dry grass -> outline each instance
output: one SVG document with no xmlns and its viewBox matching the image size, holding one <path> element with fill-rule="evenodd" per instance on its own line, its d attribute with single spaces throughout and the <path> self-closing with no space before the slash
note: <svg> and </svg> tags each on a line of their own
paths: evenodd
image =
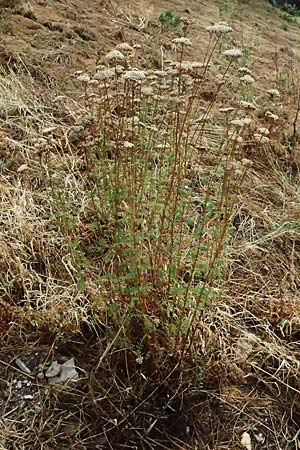
<svg viewBox="0 0 300 450">
<path fill-rule="evenodd" d="M 127 315 L 131 310 L 123 286 L 117 290 L 104 276 L 114 274 L 120 254 L 128 264 L 138 264 L 148 256 L 149 242 L 153 245 L 156 265 L 150 269 L 168 266 L 170 257 L 161 241 L 147 239 L 149 224 L 142 230 L 145 247 L 137 247 L 141 260 L 111 245 L 115 230 L 114 211 L 109 209 L 109 199 L 100 182 L 98 196 L 91 198 L 91 184 L 95 183 L 96 167 L 108 175 L 116 159 L 113 154 L 94 160 L 95 140 L 102 133 L 107 140 L 113 137 L 115 123 L 109 118 L 103 123 L 90 94 L 95 88 L 78 86 L 72 97 L 38 89 L 24 67 L 17 72 L 3 73 L 0 78 L 1 133 L 0 284 L 1 369 L 0 376 L 1 399 L 0 449 L 98 449 L 137 448 L 219 449 L 243 448 L 240 442 L 243 431 L 251 434 L 252 448 L 299 449 L 299 341 L 300 231 L 298 142 L 293 137 L 293 122 L 296 116 L 298 88 L 296 56 L 292 65 L 285 60 L 283 84 L 276 61 L 270 62 L 273 79 L 267 85 L 260 71 L 260 62 L 258 54 L 242 62 L 250 67 L 256 83 L 246 87 L 240 82 L 239 63 L 231 63 L 227 78 L 218 77 L 222 67 L 206 68 L 193 114 L 210 116 L 197 124 L 191 148 L 191 167 L 180 166 L 175 180 L 189 183 L 184 212 L 172 228 L 166 226 L 161 234 L 166 241 L 171 229 L 181 237 L 176 255 L 179 259 L 177 275 L 183 286 L 189 285 L 191 295 L 183 308 L 180 299 L 172 306 L 174 315 L 183 315 L 193 307 L 193 286 L 186 257 L 192 237 L 184 219 L 189 216 L 195 221 L 203 201 L 204 179 L 208 179 L 213 195 L 225 207 L 207 220 L 201 243 L 212 245 L 214 238 L 224 246 L 223 271 L 209 285 L 213 294 L 210 305 L 194 313 L 190 334 L 181 330 L 182 318 L 174 329 L 172 321 L 161 306 L 172 286 L 167 284 L 165 273 L 158 279 L 161 288 L 141 291 L 135 315 Z M 78 367 L 80 380 L 60 386 L 48 386 L 41 367 L 54 359 L 73 356 Z M 30 377 L 34 398 L 26 403 L 19 396 L 12 380 L 26 375 L 16 371 L 14 358 L 37 354 L 41 365 Z M 144 179 L 121 164 L 119 170 L 130 182 L 125 186 L 130 204 L 133 183 L 140 187 Z M 238 137 L 228 137 L 231 121 L 246 116 L 253 120 Z M 246 46 L 253 37 L 250 25 L 244 24 L 242 38 L 234 34 L 237 46 Z M 220 54 L 233 43 L 227 37 L 212 59 L 225 68 L 228 63 Z M 228 210 L 228 234 L 222 243 L 218 234 L 226 206 Z M 159 324 L 144 342 L 145 329 L 141 316 Z M 269 128 L 268 142 L 263 143 L 254 137 L 259 128 Z M 105 252 L 100 255 L 94 250 L 99 234 L 106 239 Z M 108 92 L 106 86 L 102 106 L 108 113 L 113 90 Z M 140 26 L 135 15 L 124 14 L 123 21 L 131 26 Z M 122 129 L 122 139 L 137 145 L 136 135 Z M 151 129 L 144 135 L 151 143 L 161 136 Z M 276 86 L 280 91 L 280 98 L 270 97 L 265 91 Z M 257 109 L 242 109 L 240 100 L 254 102 Z M 144 174 L 143 161 L 153 164 L 145 152 L 137 168 Z M 273 50 L 265 33 L 266 45 L 261 44 L 266 56 Z M 160 218 L 161 210 L 148 205 L 151 214 Z M 149 274 L 149 265 L 142 267 L 143 283 Z M 244 157 L 253 161 L 252 167 L 240 165 Z M 269 110 L 280 117 L 275 121 L 264 113 Z M 145 205 L 149 197 L 147 188 L 141 197 Z M 182 201 L 171 189 L 171 201 Z M 184 59 L 191 58 L 195 51 L 188 49 Z M 95 216 L 101 224 L 101 231 L 95 228 Z M 140 22 L 151 26 L 151 16 Z M 152 190 L 156 204 L 160 201 L 158 193 Z M 129 214 L 128 228 L 136 226 Z M 144 209 L 132 202 L 142 216 Z M 264 437 L 264 443 L 257 441 L 259 433 Z M 216 81 L 221 81 L 216 98 Z M 224 107 L 232 107 L 232 111 L 222 112 Z M 223 188 L 229 177 L 229 190 Z M 155 292 L 155 301 L 147 302 Z"/>
</svg>

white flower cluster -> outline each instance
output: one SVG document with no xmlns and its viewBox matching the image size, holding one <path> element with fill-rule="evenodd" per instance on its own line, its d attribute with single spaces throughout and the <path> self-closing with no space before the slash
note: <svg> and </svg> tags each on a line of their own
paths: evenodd
<svg viewBox="0 0 300 450">
<path fill-rule="evenodd" d="M 234 48 L 226 50 L 223 53 L 224 56 L 227 56 L 233 58 L 238 58 L 242 56 L 242 50 L 238 48 Z"/>
<path fill-rule="evenodd" d="M 247 74 L 240 78 L 240 79 L 243 83 L 248 84 L 253 84 L 255 80 L 254 79 L 251 75 Z"/>
<path fill-rule="evenodd" d="M 278 89 L 270 89 L 265 92 L 271 97 L 280 97 L 280 91 L 279 93 Z"/>
<path fill-rule="evenodd" d="M 209 27 L 208 25 L 205 30 L 212 34 L 218 34 L 216 35 L 226 34 L 233 31 L 233 29 L 224 22 L 220 22 Z"/>
<path fill-rule="evenodd" d="M 178 37 L 180 38 L 176 38 L 171 41 L 176 45 L 189 46 L 193 45 L 192 44 L 192 41 L 190 39 L 183 37 Z"/>
<path fill-rule="evenodd" d="M 231 124 L 237 127 L 241 128 L 245 126 L 250 124 L 252 120 L 251 118 L 245 117 L 246 118 L 235 119 L 231 121 Z"/>
<path fill-rule="evenodd" d="M 145 79 L 145 74 L 143 71 L 139 70 L 129 70 L 125 72 L 123 76 L 124 79 L 136 82 L 140 82 Z"/>
<path fill-rule="evenodd" d="M 106 54 L 106 56 L 105 56 L 108 61 L 117 62 L 115 61 L 120 61 L 125 59 L 125 57 L 123 53 L 116 49 L 114 49 Z"/>
</svg>

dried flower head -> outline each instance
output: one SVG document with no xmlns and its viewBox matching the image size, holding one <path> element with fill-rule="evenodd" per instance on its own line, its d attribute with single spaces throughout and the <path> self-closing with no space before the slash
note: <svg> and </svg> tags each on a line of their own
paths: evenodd
<svg viewBox="0 0 300 450">
<path fill-rule="evenodd" d="M 250 109 L 254 110 L 258 108 L 257 107 L 256 105 L 252 103 L 247 101 L 241 100 L 239 103 L 241 107 L 245 108 L 246 109 Z"/>
<path fill-rule="evenodd" d="M 238 67 L 238 72 L 250 75 L 252 74 L 252 72 L 248 67 L 244 66 L 243 66 L 239 68 Z"/>
<path fill-rule="evenodd" d="M 249 118 L 245 117 L 246 118 L 236 119 L 232 120 L 231 123 L 231 124 L 235 126 L 240 127 L 240 128 L 250 124 L 252 120 L 253 119 Z"/>
<path fill-rule="evenodd" d="M 258 133 L 255 133 L 253 136 L 255 141 L 260 143 L 265 144 L 270 142 L 270 139 L 268 137 Z"/>
<path fill-rule="evenodd" d="M 229 161 L 226 168 L 228 172 L 231 172 L 234 177 L 238 178 L 242 176 L 243 174 L 243 169 L 242 165 L 240 161 L 232 160 L 230 161 Z"/>
<path fill-rule="evenodd" d="M 89 86 L 97 86 L 99 84 L 98 80 L 94 78 L 95 79 L 91 79 L 88 83 Z M 94 95 L 93 93 L 92 95 Z"/>
<path fill-rule="evenodd" d="M 166 71 L 162 70 L 155 70 L 153 74 L 159 78 L 163 78 L 163 77 L 167 76 L 168 73 Z"/>
<path fill-rule="evenodd" d="M 176 63 L 175 67 L 175 71 L 179 72 L 190 73 L 193 69 L 193 68 L 189 62 L 185 61 L 181 62 L 180 64 L 180 62 Z"/>
<path fill-rule="evenodd" d="M 118 50 L 126 53 L 128 52 L 129 54 L 132 50 L 133 52 L 133 47 L 128 43 L 127 42 L 124 42 L 119 44 L 116 46 L 117 51 Z"/>
<path fill-rule="evenodd" d="M 265 136 L 268 136 L 269 134 L 269 129 L 264 127 L 258 129 L 259 133 Z"/>
<path fill-rule="evenodd" d="M 234 48 L 226 50 L 223 53 L 224 56 L 227 56 L 231 58 L 238 58 L 242 56 L 242 50 L 238 48 Z"/>
<path fill-rule="evenodd" d="M 149 86 L 146 86 L 142 88 L 141 91 L 143 95 L 147 97 L 152 96 L 154 92 L 153 88 Z"/>
<path fill-rule="evenodd" d="M 70 75 L 73 77 L 77 77 L 83 73 L 83 71 L 82 70 L 78 70 L 74 72 Z"/>
<path fill-rule="evenodd" d="M 250 160 L 246 158 L 243 158 L 241 161 L 242 166 L 247 167 L 245 168 L 249 168 L 253 166 L 253 162 Z"/>
<path fill-rule="evenodd" d="M 219 112 L 226 113 L 226 114 L 231 112 L 235 110 L 233 107 L 222 107 L 224 108 L 220 108 L 219 111 Z"/>
<path fill-rule="evenodd" d="M 89 75 L 85 73 L 82 73 L 84 74 L 78 76 L 77 79 L 77 80 L 82 82 L 84 83 L 88 83 L 90 80 L 91 79 Z"/>
<path fill-rule="evenodd" d="M 188 17 L 183 16 L 181 17 L 180 18 L 181 23 L 188 25 L 190 25 L 192 23 L 192 19 L 191 21 Z"/>
<path fill-rule="evenodd" d="M 115 72 L 114 69 L 103 69 L 105 70 L 98 71 L 95 73 L 94 78 L 97 80 L 101 80 L 101 81 L 113 78 L 115 76 Z"/>
<path fill-rule="evenodd" d="M 212 66 L 211 65 L 210 63 L 206 64 L 205 64 L 201 62 L 193 61 L 195 62 L 192 62 L 190 63 L 192 68 L 195 69 L 199 69 L 207 66 L 208 67 Z"/>
<path fill-rule="evenodd" d="M 276 121 L 279 119 L 278 115 L 275 114 L 270 111 L 266 111 L 265 114 L 265 116 L 271 119 L 271 120 Z"/>
<path fill-rule="evenodd" d="M 133 148 L 134 146 L 134 144 L 128 141 L 124 141 L 123 143 L 123 147 L 126 148 Z"/>
<path fill-rule="evenodd" d="M 189 46 L 193 45 L 192 44 L 192 41 L 187 38 L 183 37 L 178 37 L 180 38 L 176 38 L 171 41 L 176 45 Z"/>
<path fill-rule="evenodd" d="M 120 61 L 125 59 L 125 57 L 123 53 L 116 49 L 107 53 L 105 57 L 108 61 L 114 61 L 112 62 Z"/>
<path fill-rule="evenodd" d="M 228 33 L 233 31 L 233 29 L 225 23 L 224 22 L 220 22 L 211 26 L 207 26 L 205 30 L 212 34 L 214 34 L 212 33 L 219 35 Z"/>
<path fill-rule="evenodd" d="M 270 89 L 265 92 L 270 95 L 272 97 L 280 97 L 280 91 L 279 93 L 278 89 Z"/>
<path fill-rule="evenodd" d="M 145 79 L 145 74 L 143 71 L 139 70 L 129 70 L 124 73 L 123 78 L 126 78 L 124 79 L 136 82 L 140 82 Z"/>
<path fill-rule="evenodd" d="M 124 67 L 121 65 L 116 65 L 114 69 L 114 70 L 117 75 L 121 75 L 124 71 Z"/>
<path fill-rule="evenodd" d="M 218 73 L 215 78 L 217 83 L 220 85 L 225 84 L 228 78 L 229 78 L 229 74 L 226 74 Z"/>
<path fill-rule="evenodd" d="M 239 79 L 246 84 L 250 84 L 254 83 L 255 80 L 254 79 L 251 75 L 247 74 L 245 75 Z"/>
</svg>

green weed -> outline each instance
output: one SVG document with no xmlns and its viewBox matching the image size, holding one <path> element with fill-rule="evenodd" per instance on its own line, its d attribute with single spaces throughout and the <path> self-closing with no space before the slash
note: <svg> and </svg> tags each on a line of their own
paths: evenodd
<svg viewBox="0 0 300 450">
<path fill-rule="evenodd" d="M 124 58 L 116 51 L 108 53 L 111 68 L 102 70 L 95 75 L 100 81 L 97 88 L 89 88 L 89 76 L 81 76 L 85 92 L 84 97 L 90 114 L 94 119 L 94 127 L 89 140 L 84 146 L 86 190 L 89 199 L 87 233 L 93 232 L 93 242 L 87 247 L 77 238 L 78 212 L 59 195 L 55 196 L 56 214 L 61 230 L 70 237 L 67 267 L 72 267 L 72 275 L 84 288 L 84 273 L 88 271 L 88 260 L 96 258 L 99 262 L 97 284 L 101 286 L 102 296 L 97 300 L 108 305 L 110 317 L 117 328 L 122 330 L 122 343 L 133 350 L 140 362 L 144 357 L 154 365 L 163 349 L 173 352 L 175 346 L 181 358 L 195 340 L 201 316 L 210 309 L 215 296 L 215 286 L 222 286 L 224 269 L 227 263 L 227 242 L 237 191 L 244 178 L 247 168 L 234 162 L 234 155 L 239 145 L 237 140 L 230 137 L 227 130 L 215 157 L 215 163 L 204 177 L 201 173 L 201 160 L 198 149 L 202 145 L 204 129 L 209 120 L 198 120 L 203 114 L 197 93 L 202 91 L 202 74 L 207 71 L 209 62 L 220 39 L 219 35 L 209 43 L 206 64 L 187 78 L 183 61 L 186 45 L 191 44 L 187 38 L 174 39 L 177 50 L 175 69 L 145 73 L 136 69 L 124 71 L 117 64 L 117 59 Z M 232 62 L 231 58 L 223 63 L 225 74 Z M 200 198 L 195 204 L 191 199 L 196 193 Z M 206 113 L 213 107 L 213 100 Z"/>
<path fill-rule="evenodd" d="M 164 11 L 166 12 L 162 12 L 159 17 L 159 21 L 161 24 L 162 25 L 166 27 L 177 27 L 181 22 L 181 17 L 170 11 Z"/>
</svg>

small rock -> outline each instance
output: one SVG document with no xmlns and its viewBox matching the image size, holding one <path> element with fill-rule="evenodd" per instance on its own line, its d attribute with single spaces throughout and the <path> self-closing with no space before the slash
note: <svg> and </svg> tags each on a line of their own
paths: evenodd
<svg viewBox="0 0 300 450">
<path fill-rule="evenodd" d="M 57 31 L 62 32 L 63 30 L 63 25 L 61 23 L 53 21 L 47 21 L 42 24 L 49 29 L 51 31 Z"/>
<path fill-rule="evenodd" d="M 96 39 L 96 37 L 94 33 L 90 31 L 84 29 L 80 27 L 74 27 L 73 30 L 81 39 L 85 41 L 94 40 Z"/>
<path fill-rule="evenodd" d="M 21 371 L 22 371 L 28 374 L 31 374 L 31 371 L 30 370 L 20 358 L 16 358 L 15 363 Z"/>
<path fill-rule="evenodd" d="M 249 433 L 245 432 L 242 434 L 241 443 L 246 449 L 247 450 L 252 450 L 251 438 Z"/>
<path fill-rule="evenodd" d="M 64 364 L 60 365 L 61 370 L 59 375 L 54 377 L 49 378 L 49 384 L 59 384 L 72 379 L 73 380 L 78 379 L 79 375 L 75 367 L 75 362 L 74 358 L 72 358 L 67 361 Z"/>
<path fill-rule="evenodd" d="M 255 440 L 260 444 L 264 444 L 265 440 L 265 435 L 264 437 L 263 433 L 259 432 L 255 433 L 253 433 Z"/>
<path fill-rule="evenodd" d="M 53 361 L 51 365 L 47 370 L 45 373 L 45 376 L 48 378 L 56 377 L 60 374 L 61 370 L 61 366 L 57 361 Z"/>
</svg>

